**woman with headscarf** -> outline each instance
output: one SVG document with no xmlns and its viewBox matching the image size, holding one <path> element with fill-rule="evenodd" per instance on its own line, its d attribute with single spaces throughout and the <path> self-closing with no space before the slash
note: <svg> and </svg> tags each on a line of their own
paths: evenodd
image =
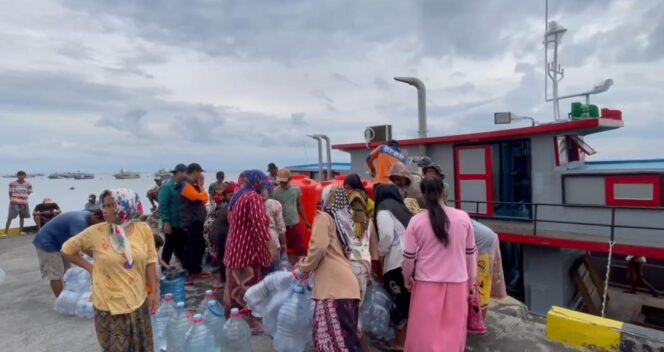
<svg viewBox="0 0 664 352">
<path fill-rule="evenodd" d="M 150 314 L 156 312 L 159 304 L 156 271 L 157 257 L 153 234 L 147 223 L 136 221 L 143 213 L 143 208 L 136 192 L 126 189 L 105 190 L 101 197 L 103 206 L 102 210 L 105 222 L 92 226 L 65 242 L 62 248 L 63 256 L 70 262 L 81 267 L 91 273 L 92 281 L 92 291 L 91 300 L 94 307 L 94 318 L 96 334 L 103 352 L 151 352 L 153 348 L 153 339 Z M 80 256 L 80 252 L 91 253 L 95 263 L 90 263 Z"/>
<path fill-rule="evenodd" d="M 394 300 L 396 307 L 392 315 L 392 321 L 395 327 L 395 344 L 397 348 L 402 348 L 405 338 L 405 329 L 409 313 L 410 295 L 406 287 L 401 268 L 403 252 L 404 233 L 413 215 L 406 206 L 397 186 L 392 184 L 378 186 L 376 190 L 376 221 L 379 239 L 378 248 L 383 264 L 383 284 Z"/>
<path fill-rule="evenodd" d="M 314 351 L 339 351 L 358 352 L 362 350 L 358 333 L 358 322 L 360 295 L 358 283 L 350 268 L 350 259 L 355 232 L 349 203 L 344 189 L 335 185 L 324 189 L 322 200 L 323 211 L 318 212 L 314 220 L 308 255 L 300 261 L 294 272 L 295 276 L 301 279 L 309 273 L 314 273 L 314 286 L 312 296 L 315 302 L 313 322 L 313 331 Z"/>
<path fill-rule="evenodd" d="M 469 308 L 469 297 L 474 292 L 477 272 L 477 248 L 475 244 L 473 228 L 468 214 L 461 210 L 445 206 L 443 200 L 443 183 L 433 177 L 425 177 L 420 186 L 425 197 L 427 211 L 419 213 L 411 219 L 405 235 L 402 269 L 407 281 L 407 286 L 412 293 L 409 323 L 406 340 L 405 351 L 453 351 L 460 352 L 465 350 Z"/>
<path fill-rule="evenodd" d="M 352 218 L 355 230 L 355 235 L 351 243 L 352 247 L 350 259 L 351 269 L 357 278 L 360 289 L 361 300 L 363 300 L 364 296 L 370 277 L 372 259 L 370 249 L 371 245 L 370 236 L 373 223 L 371 219 L 373 215 L 373 202 L 368 196 L 360 178 L 357 174 L 349 174 L 344 181 L 344 189 L 347 195 L 350 206 Z"/>
<path fill-rule="evenodd" d="M 223 300 L 228 312 L 232 308 L 246 308 L 244 297 L 246 290 L 261 280 L 271 264 L 271 260 L 268 246 L 272 239 L 268 230 L 269 222 L 262 199 L 261 193 L 264 188 L 272 189 L 272 184 L 264 173 L 258 170 L 245 170 L 240 176 L 238 182 L 239 188 L 230 200 L 228 214 L 230 226 L 226 243 L 224 258 L 224 264 L 226 268 L 226 282 Z"/>
<path fill-rule="evenodd" d="M 226 268 L 224 264 L 225 249 L 229 227 L 228 210 L 228 206 L 237 186 L 236 182 L 230 182 L 225 184 L 221 192 L 218 192 L 221 198 L 219 202 L 217 214 L 211 229 L 211 237 L 217 262 L 220 268 L 220 277 L 221 283 L 225 284 L 226 280 Z"/>
</svg>

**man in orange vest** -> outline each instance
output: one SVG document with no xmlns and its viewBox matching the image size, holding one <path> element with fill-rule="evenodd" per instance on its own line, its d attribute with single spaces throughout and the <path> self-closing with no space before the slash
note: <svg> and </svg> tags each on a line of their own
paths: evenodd
<svg viewBox="0 0 664 352">
<path fill-rule="evenodd" d="M 366 159 L 367 165 L 374 179 L 374 184 L 390 184 L 390 172 L 395 163 L 406 163 L 406 158 L 400 151 L 398 142 L 394 140 L 390 140 L 385 144 L 378 147 L 369 154 Z"/>
</svg>

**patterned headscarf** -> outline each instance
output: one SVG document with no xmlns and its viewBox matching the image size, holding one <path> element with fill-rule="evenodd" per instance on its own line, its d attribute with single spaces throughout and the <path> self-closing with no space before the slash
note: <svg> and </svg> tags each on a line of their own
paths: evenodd
<svg viewBox="0 0 664 352">
<path fill-rule="evenodd" d="M 323 210 L 331 216 L 333 217 L 336 225 L 336 231 L 344 252 L 347 258 L 350 257 L 352 249 L 352 242 L 355 236 L 354 223 L 352 220 L 351 209 L 347 196 L 343 188 L 335 185 L 330 185 L 323 192 Z"/>
<path fill-rule="evenodd" d="M 271 192 L 273 186 L 269 178 L 260 170 L 246 170 L 241 173 L 238 180 L 239 190 L 236 191 L 231 200 L 229 206 L 229 210 L 233 209 L 241 196 L 252 191 L 260 194 L 264 188 Z"/>
<path fill-rule="evenodd" d="M 115 223 L 110 223 L 108 236 L 113 249 L 124 256 L 126 260 L 124 264 L 125 269 L 129 269 L 133 267 L 133 258 L 130 245 L 126 236 L 125 228 L 134 221 L 138 220 L 143 213 L 143 208 L 138 195 L 135 191 L 122 188 L 118 189 L 108 190 L 103 193 L 111 196 L 115 202 Z"/>
</svg>

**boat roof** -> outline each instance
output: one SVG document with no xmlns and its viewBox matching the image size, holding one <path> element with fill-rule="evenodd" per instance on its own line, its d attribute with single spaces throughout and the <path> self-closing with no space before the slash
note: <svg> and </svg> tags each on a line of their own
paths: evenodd
<svg viewBox="0 0 664 352">
<path fill-rule="evenodd" d="M 623 121 L 619 120 L 607 119 L 600 118 L 598 119 L 593 119 L 542 124 L 535 126 L 492 131 L 486 132 L 413 139 L 399 140 L 399 145 L 403 147 L 423 145 L 455 144 L 462 143 L 475 143 L 514 139 L 525 138 L 541 135 L 564 133 L 574 133 L 580 135 L 586 135 L 610 130 L 620 128 L 624 126 Z M 352 144 L 344 144 L 334 145 L 332 148 L 337 150 L 348 151 L 368 148 L 366 143 L 356 143 Z M 376 147 L 382 143 L 370 143 L 368 147 Z"/>
<path fill-rule="evenodd" d="M 593 171 L 602 171 L 615 170 L 619 171 L 628 170 L 637 170 L 642 171 L 653 170 L 660 171 L 664 170 L 664 159 L 647 159 L 643 160 L 626 160 L 604 161 L 585 161 L 583 165 L 576 170 Z"/>
</svg>

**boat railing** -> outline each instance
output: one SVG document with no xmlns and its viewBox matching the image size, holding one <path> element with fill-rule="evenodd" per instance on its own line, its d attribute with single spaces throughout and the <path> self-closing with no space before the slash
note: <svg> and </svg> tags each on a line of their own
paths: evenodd
<svg viewBox="0 0 664 352">
<path fill-rule="evenodd" d="M 615 234 L 617 229 L 655 231 L 664 231 L 664 227 L 656 226 L 649 226 L 618 224 L 616 222 L 616 212 L 620 210 L 631 210 L 664 211 L 664 207 L 637 207 L 575 204 L 538 203 L 526 202 L 481 201 L 461 200 L 449 200 L 449 204 L 456 204 L 456 208 L 462 208 L 461 204 L 469 204 L 474 206 L 475 212 L 469 214 L 474 220 L 483 219 L 489 219 L 526 222 L 532 222 L 532 236 L 537 238 L 538 230 L 538 224 L 544 223 L 555 224 L 585 226 L 603 228 L 609 229 L 609 241 L 615 241 Z M 610 213 L 610 222 L 599 222 L 583 221 L 561 220 L 540 217 L 541 209 L 547 207 L 570 208 L 604 210 Z M 491 216 L 480 213 L 481 206 L 489 207 L 490 206 L 500 205 L 520 207 L 525 207 L 529 209 L 527 217 L 517 216 L 505 216 L 497 215 Z"/>
</svg>

